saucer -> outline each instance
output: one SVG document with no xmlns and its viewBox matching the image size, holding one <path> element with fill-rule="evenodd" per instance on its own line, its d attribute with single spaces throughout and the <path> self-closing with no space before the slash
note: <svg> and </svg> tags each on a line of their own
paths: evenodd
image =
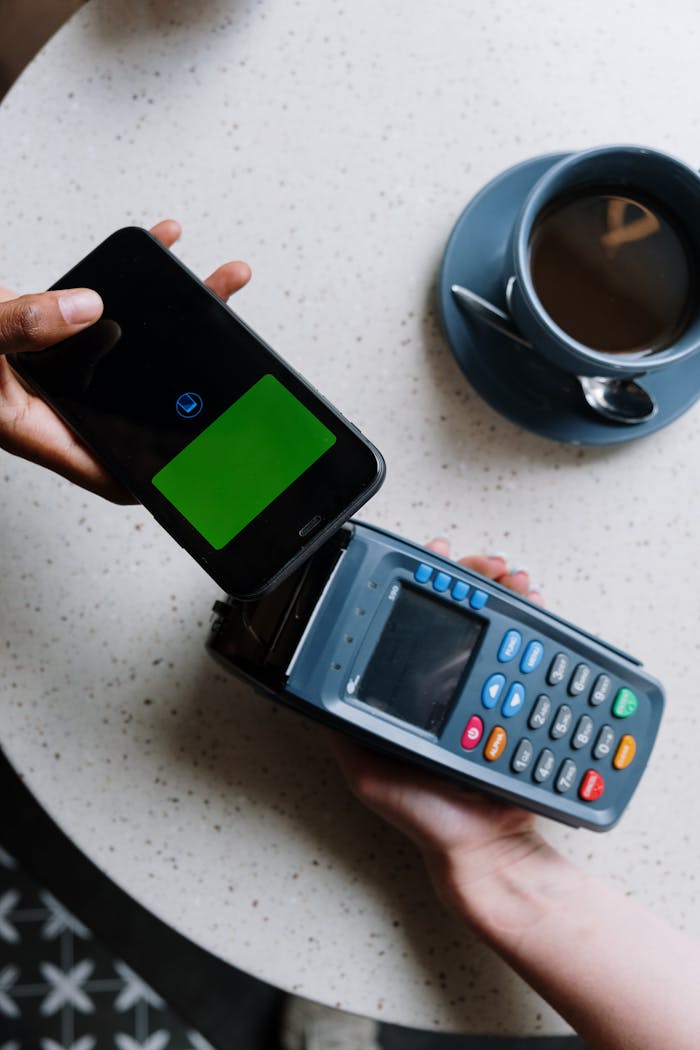
<svg viewBox="0 0 700 1050">
<path fill-rule="evenodd" d="M 577 380 L 532 350 L 520 346 L 485 323 L 465 315 L 451 294 L 451 284 L 461 284 L 505 310 L 504 257 L 508 237 L 523 201 L 534 184 L 553 164 L 569 154 L 557 153 L 535 157 L 510 168 L 488 183 L 469 203 L 457 221 L 446 246 L 439 277 L 439 299 L 444 333 L 456 361 L 474 389 L 491 407 L 516 424 L 545 437 L 574 444 L 607 445 L 628 442 L 666 426 L 691 407 L 700 395 L 700 353 L 639 380 L 659 405 L 657 414 L 647 422 L 631 425 L 616 424 L 596 414 L 585 401 Z"/>
</svg>

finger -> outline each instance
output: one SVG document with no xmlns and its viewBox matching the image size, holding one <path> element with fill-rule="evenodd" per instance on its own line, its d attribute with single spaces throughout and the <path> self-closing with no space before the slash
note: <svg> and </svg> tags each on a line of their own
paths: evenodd
<svg viewBox="0 0 700 1050">
<path fill-rule="evenodd" d="M 19 352 L 43 349 L 80 331 L 96 321 L 102 315 L 103 303 L 97 292 L 84 288 L 53 291 L 31 295 L 24 295 L 0 303 L 0 353 Z"/>
<path fill-rule="evenodd" d="M 535 604 L 544 605 L 544 599 L 538 586 L 532 583 L 529 573 L 524 569 L 516 568 L 509 572 L 505 573 L 497 579 L 497 582 L 519 594 L 526 597 Z"/>
<path fill-rule="evenodd" d="M 533 584 L 527 571 L 519 568 L 508 572 L 505 555 L 500 554 L 491 555 L 473 555 L 460 559 L 460 564 L 526 597 L 535 604 L 544 605 L 544 599 L 538 586 Z"/>
<path fill-rule="evenodd" d="M 492 555 L 472 555 L 460 559 L 459 563 L 485 577 L 494 581 L 499 579 L 507 570 L 507 565 L 505 557 L 500 554 L 494 554 Z"/>
<path fill-rule="evenodd" d="M 220 298 L 225 301 L 247 284 L 251 277 L 251 270 L 247 263 L 240 261 L 232 261 L 219 266 L 206 280 L 207 286 Z"/>
<path fill-rule="evenodd" d="M 205 282 L 218 297 L 225 301 L 247 284 L 251 277 L 251 270 L 247 263 L 240 261 L 231 261 L 220 266 L 207 278 Z M 160 222 L 153 226 L 150 231 L 165 247 L 169 248 L 181 237 L 182 229 L 179 223 L 173 219 L 167 219 Z"/>
<path fill-rule="evenodd" d="M 169 248 L 181 237 L 182 229 L 179 223 L 173 219 L 168 219 L 159 222 L 152 227 L 150 231 L 166 248 Z"/>
<path fill-rule="evenodd" d="M 451 557 L 451 547 L 449 542 L 446 538 L 437 537 L 425 544 L 426 548 L 444 557 L 449 558 Z"/>
<path fill-rule="evenodd" d="M 518 594 L 525 595 L 531 589 L 531 583 L 530 576 L 527 570 L 523 568 L 515 568 L 498 577 L 497 582 Z"/>
<path fill-rule="evenodd" d="M 8 288 L 0 287 L 0 302 L 4 302 L 18 297 L 18 293 Z"/>
</svg>

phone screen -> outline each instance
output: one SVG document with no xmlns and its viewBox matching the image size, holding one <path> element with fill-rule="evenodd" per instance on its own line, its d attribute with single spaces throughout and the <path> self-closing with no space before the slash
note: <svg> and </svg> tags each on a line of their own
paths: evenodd
<svg viewBox="0 0 700 1050">
<path fill-rule="evenodd" d="M 156 474 L 152 483 L 216 550 L 220 550 L 292 484 L 336 442 L 336 436 L 272 375 L 266 375 L 258 381 Z"/>
<path fill-rule="evenodd" d="M 374 447 L 151 235 L 135 227 L 115 232 L 53 287 L 92 286 L 103 296 L 105 314 L 94 326 L 45 351 L 13 355 L 12 365 L 47 399 L 124 484 L 232 596 L 256 597 L 277 583 L 337 529 L 381 485 L 384 463 Z"/>
</svg>

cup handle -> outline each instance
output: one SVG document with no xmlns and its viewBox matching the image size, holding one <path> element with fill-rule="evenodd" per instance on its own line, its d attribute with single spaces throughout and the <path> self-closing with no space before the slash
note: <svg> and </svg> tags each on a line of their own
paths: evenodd
<svg viewBox="0 0 700 1050">
<path fill-rule="evenodd" d="M 505 294 L 508 310 L 512 318 L 512 300 L 515 292 L 516 280 L 516 276 L 511 274 L 506 284 Z"/>
</svg>

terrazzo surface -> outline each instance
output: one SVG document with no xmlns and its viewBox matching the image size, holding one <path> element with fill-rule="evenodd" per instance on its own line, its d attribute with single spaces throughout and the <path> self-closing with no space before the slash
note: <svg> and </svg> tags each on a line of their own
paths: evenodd
<svg viewBox="0 0 700 1050">
<path fill-rule="evenodd" d="M 694 73 L 700 14 L 687 2 L 664 25 L 650 6 L 595 0 L 583 8 L 549 2 L 451 3 L 424 5 L 353 3 L 109 2 L 92 0 L 34 60 L 0 106 L 0 168 L 4 221 L 0 258 L 1 281 L 26 291 L 46 286 L 113 228 L 175 215 L 186 229 L 178 254 L 203 275 L 228 257 L 246 258 L 255 278 L 234 302 L 242 317 L 362 428 L 387 457 L 388 481 L 361 516 L 410 537 L 448 536 L 457 552 L 501 550 L 528 567 L 554 610 L 640 656 L 666 686 L 669 707 L 650 767 L 622 824 L 605 837 L 548 826 L 547 834 L 564 852 L 674 922 L 700 933 L 696 675 L 700 411 L 696 408 L 655 436 L 614 449 L 563 447 L 519 430 L 481 402 L 462 378 L 440 334 L 435 308 L 435 279 L 446 237 L 466 201 L 493 175 L 530 155 L 615 141 L 644 142 L 698 163 L 700 144 Z M 203 648 L 216 588 L 140 508 L 113 508 L 28 464 L 3 456 L 0 712 L 3 747 L 36 796 L 80 848 L 138 901 L 197 943 L 251 974 L 324 1003 L 414 1027 L 505 1035 L 563 1034 L 565 1024 L 436 902 L 414 849 L 350 798 L 316 728 L 258 698 L 215 668 Z"/>
</svg>

